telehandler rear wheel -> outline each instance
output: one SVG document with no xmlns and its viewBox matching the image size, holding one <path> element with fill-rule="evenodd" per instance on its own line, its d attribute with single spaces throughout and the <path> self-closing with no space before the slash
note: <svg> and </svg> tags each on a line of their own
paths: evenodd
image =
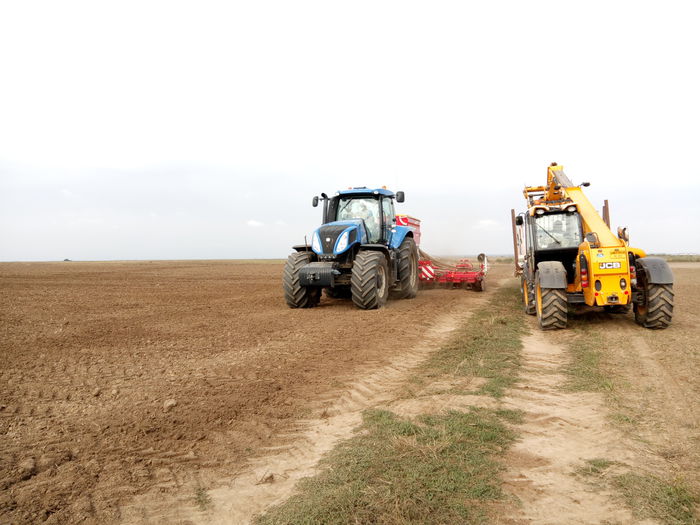
<svg viewBox="0 0 700 525">
<path fill-rule="evenodd" d="M 373 251 L 361 251 L 356 255 L 353 265 L 351 277 L 351 285 L 352 299 L 355 305 L 362 309 L 377 309 L 382 307 L 386 303 L 388 295 L 388 268 L 386 258 L 382 253 Z"/>
<path fill-rule="evenodd" d="M 643 304 L 634 304 L 635 321 L 646 328 L 655 329 L 662 329 L 669 326 L 672 320 L 674 297 L 673 284 L 652 284 L 648 283 L 644 295 L 645 299 Z"/>
<path fill-rule="evenodd" d="M 416 297 L 418 289 L 418 250 L 412 237 L 406 237 L 401 244 L 398 251 L 398 273 L 399 285 L 396 290 L 390 292 L 391 298 L 402 299 L 411 299 Z"/>
<path fill-rule="evenodd" d="M 312 261 L 312 254 L 308 252 L 296 252 L 289 255 L 284 269 L 283 278 L 283 287 L 287 304 L 292 308 L 309 308 L 315 306 L 320 302 L 321 288 L 315 287 L 305 287 L 300 285 L 299 270 L 304 266 Z"/>
<path fill-rule="evenodd" d="M 534 298 L 532 292 L 531 288 L 526 278 L 523 276 L 521 280 L 521 285 L 523 304 L 523 308 L 526 314 L 531 315 L 536 315 L 536 307 Z"/>
<path fill-rule="evenodd" d="M 567 323 L 568 305 L 565 289 L 549 288 L 542 288 L 540 284 L 539 272 L 537 272 L 535 278 L 536 312 L 540 326 L 543 330 L 558 329 L 566 328 Z"/>
</svg>

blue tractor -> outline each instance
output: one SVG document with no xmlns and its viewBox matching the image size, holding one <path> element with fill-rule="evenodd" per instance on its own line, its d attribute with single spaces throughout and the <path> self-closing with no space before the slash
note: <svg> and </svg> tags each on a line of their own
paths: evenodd
<svg viewBox="0 0 700 525">
<path fill-rule="evenodd" d="M 390 293 L 394 298 L 412 298 L 416 296 L 418 285 L 418 251 L 410 228 L 396 224 L 394 201 L 404 202 L 404 192 L 394 193 L 385 189 L 371 189 L 360 187 L 337 192 L 333 197 L 321 194 L 323 205 L 323 224 L 312 234 L 311 244 L 293 246 L 294 251 L 288 258 L 284 271 L 283 283 L 286 303 L 293 308 L 309 308 L 319 304 L 323 289 L 330 298 L 351 298 L 355 305 L 362 309 L 378 309 L 385 304 Z M 316 195 L 311 203 L 317 208 L 320 201 Z"/>
</svg>

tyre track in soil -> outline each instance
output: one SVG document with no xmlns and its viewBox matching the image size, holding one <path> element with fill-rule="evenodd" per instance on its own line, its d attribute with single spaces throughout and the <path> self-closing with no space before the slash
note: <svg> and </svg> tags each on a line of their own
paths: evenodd
<svg viewBox="0 0 700 525">
<path fill-rule="evenodd" d="M 519 507 L 509 523 L 561 524 L 563 519 L 571 524 L 613 523 L 624 524 L 639 523 L 608 491 L 592 488 L 585 481 L 574 475 L 576 468 L 583 466 L 586 459 L 605 458 L 628 464 L 636 463 L 637 454 L 629 445 L 622 434 L 608 423 L 604 398 L 601 394 L 586 392 L 566 392 L 561 388 L 567 380 L 561 369 L 569 362 L 564 348 L 553 341 L 556 336 L 551 333 L 543 332 L 531 321 L 532 333 L 523 339 L 522 370 L 517 384 L 504 399 L 504 407 L 524 411 L 524 422 L 516 428 L 520 436 L 506 456 L 507 470 L 504 476 L 505 489 L 519 500 Z"/>
<path fill-rule="evenodd" d="M 487 302 L 492 294 L 506 279 L 489 282 L 489 290 L 474 297 L 467 303 L 462 302 L 451 312 L 440 317 L 425 332 L 419 343 L 393 356 L 388 364 L 379 368 L 367 367 L 359 371 L 357 379 L 341 390 L 324 394 L 315 403 L 314 412 L 322 414 L 319 418 L 300 421 L 294 432 L 280 436 L 286 443 L 264 449 L 263 454 L 254 458 L 231 478 L 218 480 L 212 484 L 218 487 L 207 491 L 208 509 L 204 510 L 193 502 L 191 490 L 182 491 L 172 499 L 165 501 L 157 495 L 147 494 L 138 497 L 127 507 L 121 507 L 121 524 L 132 525 L 177 523 L 218 525 L 250 523 L 253 517 L 262 513 L 269 507 L 284 502 L 293 492 L 297 482 L 316 473 L 316 466 L 321 457 L 341 441 L 350 438 L 361 423 L 363 411 L 376 405 L 388 403 L 396 398 L 398 390 L 403 387 L 412 370 L 449 339 L 450 334 L 467 320 L 472 313 Z"/>
</svg>

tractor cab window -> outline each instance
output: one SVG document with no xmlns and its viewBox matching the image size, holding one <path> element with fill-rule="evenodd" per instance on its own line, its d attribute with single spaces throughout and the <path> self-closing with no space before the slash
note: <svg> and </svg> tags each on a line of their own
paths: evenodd
<svg viewBox="0 0 700 525">
<path fill-rule="evenodd" d="M 550 249 L 577 248 L 582 241 L 580 217 L 577 213 L 570 214 L 562 213 L 535 216 L 535 236 L 537 249 Z"/>
<path fill-rule="evenodd" d="M 381 220 L 382 214 L 379 205 L 380 201 L 374 198 L 342 197 L 339 200 L 337 210 L 337 220 L 362 219 L 368 231 L 369 239 L 369 243 L 375 243 L 380 240 L 381 232 Z"/>
<path fill-rule="evenodd" d="M 395 212 L 394 211 L 393 200 L 390 198 L 382 198 L 383 218 L 385 235 L 388 239 L 390 232 L 394 225 Z"/>
</svg>

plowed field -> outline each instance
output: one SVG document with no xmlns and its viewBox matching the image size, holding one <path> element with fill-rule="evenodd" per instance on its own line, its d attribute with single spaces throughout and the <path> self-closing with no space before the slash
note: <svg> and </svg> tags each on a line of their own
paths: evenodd
<svg viewBox="0 0 700 525">
<path fill-rule="evenodd" d="M 5 263 L 0 265 L 0 356 L 0 523 L 103 523 L 123 519 L 123 509 L 136 495 L 161 490 L 164 494 L 211 478 L 233 476 L 237 468 L 263 448 L 273 445 L 300 419 L 314 417 L 318 401 L 370 366 L 380 367 L 416 343 L 441 316 L 476 301 L 480 293 L 457 290 L 430 290 L 409 301 L 392 301 L 380 311 L 359 311 L 348 301 L 324 298 L 319 308 L 293 311 L 283 303 L 280 262 L 139 262 L 67 263 Z M 508 275 L 509 268 L 497 268 L 491 277 Z"/>
</svg>

